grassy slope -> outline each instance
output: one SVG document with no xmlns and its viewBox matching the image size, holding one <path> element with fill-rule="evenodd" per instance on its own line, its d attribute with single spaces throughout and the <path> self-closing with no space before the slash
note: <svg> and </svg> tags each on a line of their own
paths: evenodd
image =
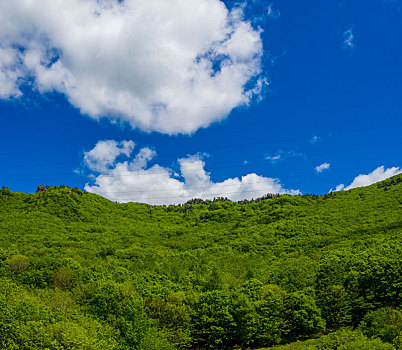
<svg viewBox="0 0 402 350">
<path fill-rule="evenodd" d="M 273 264 L 299 252 L 315 260 L 327 251 L 361 244 L 368 245 L 374 237 L 387 243 L 392 236 L 399 236 L 402 224 L 401 209 L 401 184 L 377 189 L 377 185 L 345 192 L 338 192 L 326 197 L 310 196 L 283 196 L 258 203 L 238 204 L 227 202 L 217 202 L 212 205 L 190 205 L 187 214 L 185 207 L 170 207 L 171 213 L 165 208 L 132 203 L 118 204 L 88 193 L 74 192 L 67 188 L 32 194 L 12 193 L 0 200 L 0 225 L 1 235 L 0 248 L 25 254 L 41 255 L 45 253 L 54 254 L 68 258 L 93 259 L 100 250 L 112 247 L 116 252 L 115 259 L 129 269 L 162 270 L 165 263 L 171 265 L 177 257 L 187 268 L 193 259 L 186 259 L 189 253 L 208 259 L 212 256 L 214 262 L 228 271 L 227 278 L 241 281 L 247 271 L 257 268 L 262 263 Z M 124 262 L 125 258 L 141 256 L 140 266 L 128 266 Z M 104 261 L 106 267 L 112 262 Z"/>
<path fill-rule="evenodd" d="M 400 253 L 402 226 L 402 190 L 401 175 L 380 184 L 324 196 L 281 196 L 256 203 L 240 204 L 227 201 L 216 201 L 212 203 L 165 207 L 131 203 L 118 204 L 95 195 L 68 188 L 56 188 L 33 194 L 13 193 L 5 189 L 0 191 L 0 258 L 3 262 L 13 256 L 21 254 L 29 258 L 30 270 L 41 275 L 44 283 L 40 288 L 52 287 L 52 275 L 62 266 L 69 266 L 80 282 L 94 280 L 111 280 L 121 283 L 129 282 L 144 295 L 157 293 L 167 294 L 180 291 L 191 293 L 205 290 L 209 283 L 219 282 L 220 288 L 227 290 L 239 286 L 251 277 L 257 278 L 265 284 L 275 284 L 288 291 L 316 289 L 320 288 L 319 271 L 321 263 L 330 257 L 341 256 L 341 261 L 359 258 L 371 265 L 378 256 L 395 256 Z M 303 345 L 282 349 L 304 349 Z M 17 283 L 23 283 L 19 275 Z"/>
</svg>

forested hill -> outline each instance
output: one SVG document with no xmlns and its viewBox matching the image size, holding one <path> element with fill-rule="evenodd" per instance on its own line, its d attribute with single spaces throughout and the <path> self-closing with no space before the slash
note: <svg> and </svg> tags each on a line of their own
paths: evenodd
<svg viewBox="0 0 402 350">
<path fill-rule="evenodd" d="M 66 187 L 51 187 L 33 194 L 15 193 L 4 187 L 0 190 L 0 349 L 165 350 L 169 349 L 260 348 L 323 336 L 285 349 L 402 349 L 402 314 L 399 310 L 402 300 L 402 180 L 400 175 L 368 187 L 331 193 L 324 196 L 308 195 L 293 196 L 284 195 L 248 202 L 236 203 L 221 199 L 211 201 L 193 200 L 182 206 L 153 206 L 135 203 L 119 204 L 80 190 Z"/>
</svg>

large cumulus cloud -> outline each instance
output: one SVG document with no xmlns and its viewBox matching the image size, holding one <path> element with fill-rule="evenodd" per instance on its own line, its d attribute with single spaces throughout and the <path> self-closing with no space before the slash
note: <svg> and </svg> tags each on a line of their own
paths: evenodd
<svg viewBox="0 0 402 350">
<path fill-rule="evenodd" d="M 179 169 L 177 173 L 170 168 L 150 163 L 157 155 L 155 151 L 147 147 L 141 149 L 133 156 L 134 143 L 130 141 L 117 142 L 112 140 L 98 141 L 94 149 L 84 154 L 84 164 L 91 170 L 92 181 L 85 186 L 85 190 L 101 195 L 111 200 L 122 202 L 141 202 L 151 204 L 174 204 L 183 203 L 192 198 L 212 199 L 223 196 L 235 201 L 260 197 L 268 193 L 293 194 L 299 194 L 299 190 L 288 190 L 283 187 L 278 179 L 260 176 L 254 173 L 246 175 L 240 178 L 230 178 L 220 182 L 212 182 L 211 174 L 205 171 L 205 162 L 202 155 L 193 155 L 178 160 Z"/>
<path fill-rule="evenodd" d="M 55 91 L 64 94 L 72 104 L 91 117 L 97 119 L 105 117 L 117 122 L 128 122 L 134 128 L 171 134 L 191 133 L 227 116 L 234 107 L 248 104 L 255 94 L 259 94 L 265 82 L 261 75 L 262 42 L 259 29 L 254 28 L 244 17 L 241 5 L 230 10 L 219 0 L 67 0 L 15 0 L 0 2 L 0 98 L 4 99 L 21 97 L 22 86 L 27 84 L 43 93 Z"/>
</svg>

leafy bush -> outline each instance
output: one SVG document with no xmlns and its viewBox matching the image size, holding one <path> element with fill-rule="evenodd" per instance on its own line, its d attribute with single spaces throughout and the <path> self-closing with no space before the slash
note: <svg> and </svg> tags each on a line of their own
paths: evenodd
<svg viewBox="0 0 402 350">
<path fill-rule="evenodd" d="M 402 333 L 402 312 L 391 307 L 386 307 L 371 312 L 366 315 L 363 320 L 359 327 L 365 335 L 371 338 L 380 338 L 383 342 L 393 343 L 400 333 Z"/>
</svg>

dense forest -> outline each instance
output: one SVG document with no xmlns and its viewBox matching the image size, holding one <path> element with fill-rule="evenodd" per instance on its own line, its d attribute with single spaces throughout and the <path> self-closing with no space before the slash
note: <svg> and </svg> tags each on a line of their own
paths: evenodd
<svg viewBox="0 0 402 350">
<path fill-rule="evenodd" d="M 90 193 L 64 186 L 43 188 L 34 194 L 15 193 L 4 187 L 0 191 L 0 349 L 32 349 L 65 350 L 70 349 L 101 350 L 236 349 L 340 349 L 402 349 L 402 175 L 366 187 L 324 195 L 267 196 L 258 200 L 237 203 L 221 198 L 212 201 L 194 200 L 180 206 L 153 206 L 135 203 L 119 204 Z"/>
</svg>

